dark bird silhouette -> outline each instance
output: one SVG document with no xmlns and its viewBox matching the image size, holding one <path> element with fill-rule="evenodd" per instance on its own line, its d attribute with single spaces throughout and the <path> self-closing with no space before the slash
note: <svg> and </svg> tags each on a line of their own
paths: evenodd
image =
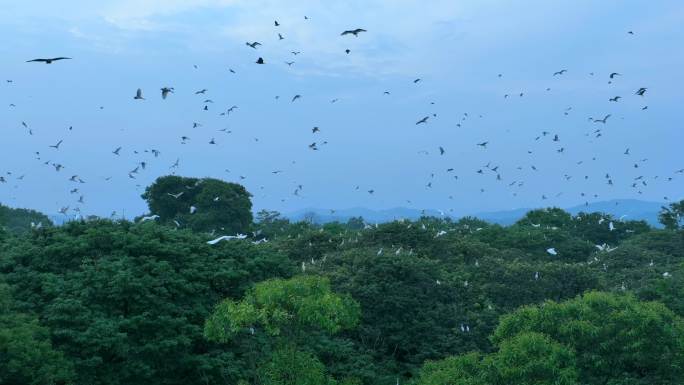
<svg viewBox="0 0 684 385">
<path fill-rule="evenodd" d="M 278 33 L 279 40 L 284 40 L 285 39 L 282 35 L 281 33 Z"/>
<path fill-rule="evenodd" d="M 644 95 L 647 90 L 647 88 L 643 88 L 643 87 L 637 90 L 635 94 L 640 96 L 644 96 Z"/>
<path fill-rule="evenodd" d="M 427 116 L 423 118 L 416 122 L 416 125 L 424 124 L 428 122 L 429 116 Z"/>
<path fill-rule="evenodd" d="M 345 49 L 345 53 L 348 54 L 352 51 L 349 49 Z"/>
<path fill-rule="evenodd" d="M 319 127 L 313 127 L 312 129 L 312 133 L 320 132 L 320 131 Z"/>
<path fill-rule="evenodd" d="M 279 22 L 276 20 L 275 19 L 274 24 L 276 27 L 280 26 Z"/>
<path fill-rule="evenodd" d="M 287 66 L 291 66 L 296 63 L 292 61 L 289 61 L 291 62 L 285 61 L 285 64 L 289 65 Z"/>
<path fill-rule="evenodd" d="M 245 44 L 250 47 L 255 49 L 259 46 L 262 45 L 262 44 L 256 41 L 251 43 L 250 42 L 246 42 Z"/>
<path fill-rule="evenodd" d="M 291 101 L 292 102 L 296 101 L 296 100 L 301 98 L 301 95 L 298 94 L 294 96 Z"/>
<path fill-rule="evenodd" d="M 563 70 L 558 71 L 553 74 L 553 76 L 562 75 L 566 72 L 568 71 L 565 69 L 561 69 Z"/>
<path fill-rule="evenodd" d="M 614 72 L 609 75 L 610 79 L 612 79 L 616 76 L 621 76 L 621 74 L 616 72 Z"/>
<path fill-rule="evenodd" d="M 346 30 L 340 34 L 343 36 L 351 34 L 355 36 L 356 37 L 358 37 L 358 34 L 362 32 L 368 32 L 364 29 L 359 28 L 352 30 Z"/>
<path fill-rule="evenodd" d="M 256 62 L 256 64 L 263 64 L 265 63 L 263 59 L 264 58 L 259 57 Z"/>
<path fill-rule="evenodd" d="M 443 147 L 439 146 L 440 155 L 444 155 L 445 151 Z"/>
<path fill-rule="evenodd" d="M 414 84 L 419 82 L 423 80 L 420 78 L 418 78 L 413 81 Z"/>
<path fill-rule="evenodd" d="M 605 124 L 607 121 L 611 116 L 611 114 L 607 114 L 603 119 L 593 119 L 594 123 L 601 123 Z"/>
<path fill-rule="evenodd" d="M 161 88 L 161 95 L 163 99 L 166 99 L 169 94 L 170 93 L 174 93 L 174 88 L 172 87 L 165 87 Z"/>
<path fill-rule="evenodd" d="M 120 152 L 122 148 L 123 147 L 119 147 L 117 148 L 113 151 L 111 152 L 114 154 L 118 156 L 119 154 L 120 156 Z"/>
<path fill-rule="evenodd" d="M 57 149 L 59 149 L 59 147 L 63 141 L 64 140 L 60 140 L 54 145 L 50 145 L 49 147 Z"/>
<path fill-rule="evenodd" d="M 618 102 L 620 98 L 623 98 L 620 96 L 616 96 L 614 97 L 609 99 L 610 102 Z"/>
<path fill-rule="evenodd" d="M 46 64 L 50 64 L 54 61 L 65 60 L 72 59 L 68 57 L 56 57 L 54 58 L 39 58 L 26 61 L 29 62 L 43 62 Z"/>
<path fill-rule="evenodd" d="M 134 99 L 139 100 L 145 100 L 143 96 L 142 95 L 142 90 L 139 88 L 138 88 L 134 97 Z"/>
<path fill-rule="evenodd" d="M 482 147 L 485 148 L 486 148 L 486 147 L 488 143 L 489 142 L 480 142 L 482 143 L 477 143 L 477 145 Z"/>
</svg>

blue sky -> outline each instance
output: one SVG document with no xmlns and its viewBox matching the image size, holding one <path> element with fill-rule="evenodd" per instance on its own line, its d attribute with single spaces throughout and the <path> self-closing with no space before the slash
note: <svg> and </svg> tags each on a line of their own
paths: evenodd
<svg viewBox="0 0 684 385">
<path fill-rule="evenodd" d="M 0 171 L 8 182 L 0 184 L 0 202 L 53 214 L 65 206 L 100 215 L 125 212 L 129 217 L 146 211 L 139 194 L 157 177 L 172 172 L 169 167 L 179 158 L 178 175 L 215 177 L 244 184 L 253 193 L 255 206 L 288 212 L 307 207 L 430 208 L 458 213 L 553 205 L 565 206 L 624 197 L 648 200 L 681 199 L 684 185 L 682 142 L 681 109 L 684 60 L 684 4 L 680 1 L 442 1 L 382 0 L 350 1 L 200 0 L 124 0 L 120 1 L 37 1 L 5 3 L 0 11 L 0 32 L 5 38 L 0 48 L 0 120 L 4 134 L 0 147 Z M 32 58 L 64 55 L 74 59 L 48 65 L 24 62 Z M 358 37 L 340 35 L 341 31 L 360 27 L 369 30 Z M 158 90 L 165 86 L 175 87 L 175 94 L 162 101 Z M 148 165 L 131 179 L 127 174 L 143 161 Z M 132 100 L 137 88 L 142 88 L 146 101 Z M 218 114 L 235 104 L 238 108 L 227 117 Z M 612 115 L 605 125 L 588 119 Z M 248 40 L 264 44 L 255 50 L 245 45 Z M 641 86 L 649 88 L 643 98 L 634 94 Z M 75 174 L 87 183 L 68 181 Z M 611 72 L 622 74 L 608 84 Z M 258 57 L 264 57 L 266 65 L 254 64 Z M 48 147 L 63 139 L 59 150 Z M 414 124 L 429 115 L 428 124 Z M 57 173 L 51 163 L 65 166 Z M 317 141 L 319 151 L 307 148 Z M 488 141 L 486 150 L 475 144 Z M 300 197 L 292 194 L 302 184 Z M 617 104 L 607 99 L 622 96 Z M 120 157 L 111 153 L 120 146 Z M 154 158 L 151 148 L 162 152 Z M 206 87 L 206 95 L 194 95 Z"/>
</svg>

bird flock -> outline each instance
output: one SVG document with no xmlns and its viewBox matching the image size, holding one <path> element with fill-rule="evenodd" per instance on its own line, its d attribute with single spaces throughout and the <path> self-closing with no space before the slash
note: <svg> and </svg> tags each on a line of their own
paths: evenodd
<svg viewBox="0 0 684 385">
<path fill-rule="evenodd" d="M 532 176 L 522 175 L 522 171 L 538 172 L 538 166 L 531 161 L 526 164 L 514 164 L 490 152 L 490 144 L 496 143 L 497 137 L 488 138 L 483 132 L 481 140 L 470 143 L 458 143 L 459 147 L 471 147 L 486 154 L 497 161 L 490 161 L 474 170 L 466 170 L 455 167 L 449 167 L 437 172 L 431 171 L 424 188 L 430 190 L 441 174 L 453 181 L 466 174 L 489 178 L 510 190 L 511 196 L 516 196 Z M 65 215 L 80 215 L 86 199 L 79 186 L 90 182 L 96 176 L 82 176 L 76 171 L 77 165 L 66 165 L 56 159 L 69 138 L 59 138 L 45 149 L 37 149 L 34 155 L 44 166 L 52 168 L 57 174 L 72 169 L 63 179 L 69 183 L 68 190 L 74 201 L 61 203 L 58 213 Z M 196 95 L 201 101 L 201 110 L 227 118 L 241 110 L 237 104 L 215 111 L 211 88 L 199 87 L 194 90 L 176 90 L 172 84 L 163 84 L 153 92 L 142 88 L 132 89 L 130 97 L 137 103 L 148 103 L 153 94 L 165 101 L 181 92 Z M 634 172 L 633 179 L 616 181 L 609 171 L 601 180 L 593 182 L 612 186 L 617 183 L 630 186 L 636 194 L 641 194 L 653 180 L 672 181 L 684 173 L 684 167 L 663 171 L 663 175 L 643 175 L 638 171 L 649 159 L 644 157 L 634 159 L 629 147 L 624 150 L 624 164 Z M 643 86 L 634 89 L 631 95 L 614 95 L 607 98 L 606 114 L 586 117 L 586 140 L 597 140 L 607 133 L 605 128 L 616 122 L 609 104 L 622 103 L 625 98 L 634 98 L 640 103 L 642 114 L 648 111 L 649 87 Z M 130 149 L 134 146 L 114 144 L 111 148 L 111 156 L 115 158 L 132 155 L 138 159 L 122 176 L 135 181 L 147 168 L 150 162 L 157 161 L 163 152 L 161 148 Z M 300 57 L 305 60 L 304 51 L 292 50 L 288 58 L 273 58 L 261 53 L 262 48 L 270 42 L 246 41 L 243 49 L 254 56 L 249 62 L 257 66 L 280 65 L 286 68 L 295 67 Z M 205 146 L 219 146 L 221 138 L 217 135 L 229 135 L 232 131 L 227 128 L 219 129 L 212 135 L 202 131 L 201 118 L 191 124 L 193 131 L 176 139 L 183 145 L 199 143 Z M 538 141 L 554 149 L 558 156 L 562 156 L 570 150 L 563 142 L 562 134 L 546 128 L 536 136 L 529 138 L 530 147 L 525 153 L 532 161 L 536 150 L 532 146 Z M 314 123 L 309 127 L 311 140 L 302 144 L 302 151 L 323 152 L 327 146 L 334 145 L 326 139 L 325 128 Z M 414 122 L 407 122 L 407 127 L 418 129 L 428 129 L 440 117 L 436 112 L 419 116 Z M 373 39 L 373 32 L 362 28 L 352 28 L 342 31 L 336 39 Z M 68 65 L 79 58 L 62 57 L 27 59 L 26 64 Z M 485 114 L 466 112 L 456 118 L 452 128 L 461 130 L 473 119 L 483 119 Z M 444 156 L 452 151 L 453 145 L 441 144 L 432 151 L 424 149 L 416 149 L 416 153 L 425 156 Z M 289 195 L 279 198 L 283 202 L 289 199 L 303 199 L 304 184 L 292 180 L 294 186 Z M 280 21 L 275 20 L 272 26 L 275 44 L 288 38 Z M 23 180 L 26 174 L 9 171 L 0 177 L 0 187 L 13 179 L 17 183 Z M 177 173 L 182 164 L 183 154 L 171 154 L 174 161 L 164 168 L 169 173 Z M 547 74 L 549 79 L 562 79 L 573 72 L 573 68 L 562 68 Z M 617 72 L 605 74 L 605 81 L 610 85 L 630 75 Z M 306 100 L 306 94 L 293 92 L 285 101 L 293 105 Z M 499 96 L 506 100 L 525 97 L 525 90 L 509 92 Z M 590 174 L 580 175 L 578 170 L 575 174 L 563 173 L 563 180 L 579 179 L 590 180 Z M 364 191 L 370 195 L 376 195 L 377 187 L 350 186 L 353 192 Z M 586 204 L 600 196 L 596 192 L 584 191 L 580 195 Z M 420 76 L 406 82 L 416 87 L 425 87 L 425 83 Z M 33 128 L 25 121 L 20 121 L 21 126 L 30 137 L 34 135 Z M 578 167 L 591 160 L 596 160 L 596 156 L 590 156 L 585 159 L 578 159 L 574 162 Z M 335 104 L 342 99 L 331 90 L 330 104 Z M 568 106 L 563 112 L 564 117 L 576 112 L 572 106 Z M 274 176 L 288 172 L 283 168 L 269 171 Z M 380 96 L 392 99 L 393 93 L 386 89 Z M 504 72 L 492 76 L 494 82 L 505 77 Z M 140 221 L 156 220 L 157 216 L 152 213 Z M 542 193 L 538 195 L 541 201 L 548 199 L 550 195 Z M 106 182 L 112 181 L 113 175 L 100 177 Z M 347 48 L 339 54 L 352 55 L 351 49 Z M 223 237 L 211 242 L 241 238 Z M 227 68 L 228 73 L 239 76 L 233 68 Z M 556 255 L 556 251 L 551 247 L 546 251 L 551 255 Z M 589 77 L 601 77 L 593 72 L 585 75 Z M 248 178 L 244 175 L 239 175 L 240 182 Z M 180 191 L 172 196 L 177 198 L 184 193 Z M 115 218 L 118 214 L 115 210 L 111 215 Z M 484 187 L 479 187 L 480 193 L 485 191 Z M 280 94 L 273 98 L 280 101 Z M 8 108 L 17 107 L 13 102 Z M 193 205 L 191 214 L 197 211 Z M 629 31 L 628 35 L 633 36 L 635 32 Z M 562 190 L 554 195 L 561 196 Z M 7 79 L 8 85 L 14 81 Z M 204 139 L 196 139 L 203 134 Z M 305 16 L 304 23 L 310 19 Z M 437 233 L 437 237 L 445 234 Z"/>
</svg>

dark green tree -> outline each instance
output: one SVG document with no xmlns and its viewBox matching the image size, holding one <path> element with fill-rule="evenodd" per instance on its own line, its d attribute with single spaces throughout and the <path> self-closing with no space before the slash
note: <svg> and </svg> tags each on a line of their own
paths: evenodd
<svg viewBox="0 0 684 385">
<path fill-rule="evenodd" d="M 207 237 L 186 231 L 179 231 L 149 223 L 138 224 L 99 221 L 95 222 L 74 222 L 6 242 L 0 257 L 0 272 L 12 287 L 17 308 L 23 312 L 38 314 L 43 325 L 49 329 L 53 343 L 73 363 L 76 376 L 74 383 L 81 385 L 131 385 L 155 383 L 168 385 L 194 383 L 218 384 L 239 379 L 248 368 L 247 363 L 236 357 L 243 347 L 237 345 L 229 352 L 203 338 L 203 324 L 217 301 L 228 296 L 239 297 L 255 282 L 274 277 L 291 275 L 293 266 L 285 256 L 268 245 L 254 245 L 247 241 L 224 242 L 214 246 L 206 245 Z"/>
<path fill-rule="evenodd" d="M 667 229 L 674 230 L 681 229 L 684 222 L 684 200 L 670 204 L 668 208 L 663 206 L 658 216 L 659 222 Z"/>
<path fill-rule="evenodd" d="M 36 226 L 45 227 L 52 226 L 52 223 L 47 216 L 37 211 L 26 209 L 14 209 L 0 204 L 0 227 L 5 229 L 12 234 L 24 234 L 32 228 L 32 222 Z"/>
<path fill-rule="evenodd" d="M 74 378 L 73 366 L 61 353 L 53 348 L 50 338 L 49 330 L 40 324 L 36 318 L 31 316 L 14 311 L 9 286 L 0 282 L 0 384 L 15 385 L 22 384 L 39 385 L 70 384 Z"/>
<path fill-rule="evenodd" d="M 214 231 L 225 234 L 233 234 L 248 231 L 252 222 L 252 211 L 251 196 L 243 186 L 211 178 L 198 179 L 175 176 L 165 176 L 157 179 L 152 185 L 148 186 L 142 197 L 147 201 L 150 213 L 158 215 L 161 223 L 190 228 L 196 231 Z"/>
</svg>

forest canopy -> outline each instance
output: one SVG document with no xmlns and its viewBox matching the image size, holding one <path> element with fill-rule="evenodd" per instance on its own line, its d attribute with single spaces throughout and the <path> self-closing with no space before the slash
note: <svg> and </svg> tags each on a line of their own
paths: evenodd
<svg viewBox="0 0 684 385">
<path fill-rule="evenodd" d="M 471 217 L 458 220 L 431 217 L 370 225 L 358 217 L 344 223 L 291 222 L 274 211 L 260 211 L 253 221 L 249 194 L 242 186 L 206 179 L 165 177 L 146 189 L 151 219 L 131 221 L 88 218 L 54 226 L 40 213 L 2 208 L 0 246 L 0 383 L 5 384 L 283 384 L 386 384 L 449 385 L 528 384 L 679 384 L 684 374 L 684 230 L 672 224 L 682 203 L 675 203 L 660 214 L 667 228 L 655 229 L 641 221 L 620 220 L 603 213 L 570 214 L 558 208 L 533 210 L 511 226 L 498 226 Z M 244 237 L 213 241 L 217 236 L 241 233 Z"/>
</svg>

